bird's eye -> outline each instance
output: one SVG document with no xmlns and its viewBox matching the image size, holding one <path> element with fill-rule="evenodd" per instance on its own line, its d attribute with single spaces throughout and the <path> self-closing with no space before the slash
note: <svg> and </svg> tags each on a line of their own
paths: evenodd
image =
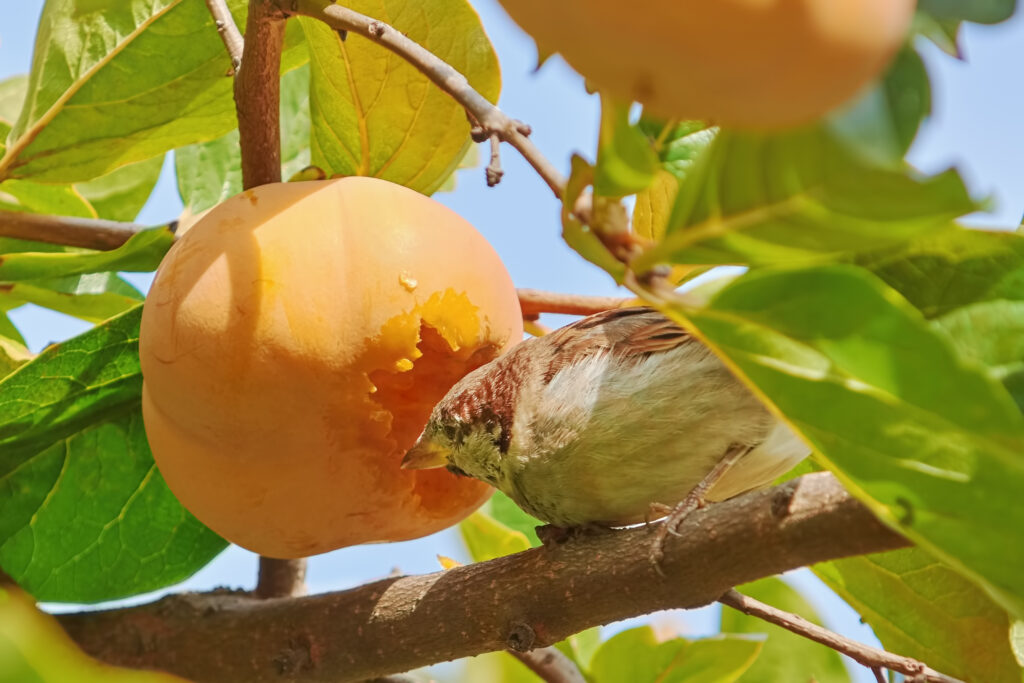
<svg viewBox="0 0 1024 683">
<path fill-rule="evenodd" d="M 457 476 L 464 477 L 470 477 L 465 471 L 458 467 L 454 465 L 447 465 L 446 468 L 449 472 Z"/>
</svg>

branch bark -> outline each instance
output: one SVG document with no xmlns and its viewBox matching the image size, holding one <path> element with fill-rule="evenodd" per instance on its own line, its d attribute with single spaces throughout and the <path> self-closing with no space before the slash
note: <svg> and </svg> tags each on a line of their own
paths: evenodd
<svg viewBox="0 0 1024 683">
<path fill-rule="evenodd" d="M 114 249 L 120 246 L 135 234 L 152 226 L 146 226 L 105 220 L 34 214 L 6 211 L 0 211 L 0 237 L 6 237 L 43 242 L 54 244 L 104 250 Z M 178 221 L 172 221 L 166 224 L 172 231 L 176 229 Z"/>
<path fill-rule="evenodd" d="M 240 66 L 244 48 L 243 38 L 236 25 L 225 0 L 206 0 L 206 4 L 214 20 L 215 25 L 229 55 L 235 73 Z"/>
<path fill-rule="evenodd" d="M 243 183 L 245 189 L 281 181 L 279 104 L 280 94 L 280 66 L 286 17 L 272 0 L 250 0 L 245 35 L 245 45 L 241 63 L 234 85 L 234 94 L 239 127 Z"/>
<path fill-rule="evenodd" d="M 61 623 L 86 652 L 105 661 L 126 666 L 167 670 L 197 681 L 359 681 L 443 661 L 512 647 L 520 650 L 546 646 L 589 627 L 668 608 L 692 608 L 711 603 L 735 585 L 821 561 L 903 547 L 908 541 L 878 522 L 869 511 L 849 495 L 829 473 L 818 473 L 763 491 L 713 505 L 692 514 L 681 526 L 682 537 L 669 540 L 662 564 L 663 579 L 649 562 L 650 531 L 642 527 L 592 536 L 427 575 L 390 578 L 346 591 L 292 599 L 256 600 L 247 595 L 176 595 L 151 604 L 108 611 L 61 615 Z"/>
</svg>

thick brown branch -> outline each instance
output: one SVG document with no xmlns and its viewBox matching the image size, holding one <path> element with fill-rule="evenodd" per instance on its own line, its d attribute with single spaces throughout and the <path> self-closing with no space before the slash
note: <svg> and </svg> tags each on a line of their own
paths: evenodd
<svg viewBox="0 0 1024 683">
<path fill-rule="evenodd" d="M 850 657 L 859 663 L 874 670 L 885 668 L 904 674 L 922 682 L 937 683 L 963 683 L 957 679 L 942 674 L 911 658 L 890 653 L 855 641 L 817 625 L 795 614 L 781 610 L 744 595 L 734 590 L 729 590 L 718 600 L 723 604 L 746 614 L 756 617 L 831 648 Z"/>
<path fill-rule="evenodd" d="M 633 298 L 604 297 L 550 292 L 540 290 L 519 288 L 517 292 L 522 313 L 524 318 L 532 318 L 542 313 L 551 313 L 575 315 L 589 315 L 606 310 L 632 305 L 637 305 L 637 300 Z"/>
<path fill-rule="evenodd" d="M 487 133 L 493 135 L 517 149 L 548 185 L 555 195 L 560 198 L 565 186 L 565 179 L 528 138 L 530 127 L 511 118 L 473 89 L 466 78 L 454 68 L 386 23 L 382 22 L 326 0 L 278 0 L 282 9 L 321 20 L 336 30 L 346 30 L 372 40 L 405 59 L 465 108 L 471 118 Z"/>
<path fill-rule="evenodd" d="M 168 670 L 198 681 L 355 681 L 494 650 L 544 647 L 589 627 L 668 608 L 693 608 L 715 601 L 732 586 L 816 562 L 906 546 L 906 540 L 881 524 L 828 474 L 820 473 L 793 480 L 779 487 L 709 506 L 692 514 L 681 526 L 682 537 L 669 540 L 662 566 L 667 578 L 660 577 L 648 559 L 652 534 L 643 527 L 571 540 L 563 545 L 535 549 L 490 561 L 426 575 L 390 578 L 347 591 L 292 599 L 257 600 L 244 595 L 178 595 L 148 605 L 61 616 L 60 621 L 85 651 L 105 661 L 136 667 Z"/>
<path fill-rule="evenodd" d="M 117 248 L 138 232 L 148 227 L 141 225 L 104 220 L 33 214 L 5 211 L 0 211 L 0 237 L 6 237 L 101 250 L 107 250 Z M 176 227 L 177 222 L 173 221 L 166 225 L 173 231 Z"/>
<path fill-rule="evenodd" d="M 206 4 L 214 20 L 215 25 L 229 55 L 234 70 L 236 73 L 240 65 L 244 47 L 243 37 L 235 24 L 225 0 L 206 0 Z"/>
<path fill-rule="evenodd" d="M 280 90 L 279 75 L 286 18 L 272 0 L 250 0 L 245 36 L 245 45 L 241 64 L 235 82 L 234 93 L 239 126 L 243 183 L 244 189 L 281 181 L 279 103 Z"/>
</svg>

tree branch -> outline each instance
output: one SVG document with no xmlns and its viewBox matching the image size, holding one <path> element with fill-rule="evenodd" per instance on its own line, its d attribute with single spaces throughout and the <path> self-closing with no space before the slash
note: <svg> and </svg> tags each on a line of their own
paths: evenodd
<svg viewBox="0 0 1024 683">
<path fill-rule="evenodd" d="M 214 20 L 215 25 L 229 55 L 235 74 L 240 66 L 244 48 L 243 38 L 234 22 L 225 0 L 206 0 L 206 4 Z"/>
<path fill-rule="evenodd" d="M 558 293 L 532 289 L 518 288 L 517 293 L 522 312 L 523 318 L 532 318 L 542 313 L 551 313 L 575 315 L 589 315 L 611 309 L 634 305 L 638 305 L 636 298 L 620 298 Z"/>
<path fill-rule="evenodd" d="M 936 683 L 964 683 L 956 679 L 945 675 L 931 669 L 921 662 L 911 658 L 898 655 L 860 643 L 817 625 L 797 615 L 766 604 L 731 589 L 719 598 L 719 602 L 748 615 L 756 617 L 826 646 L 850 657 L 859 663 L 876 671 L 880 668 L 886 668 L 923 682 Z"/>
<path fill-rule="evenodd" d="M 234 94 L 239 127 L 243 184 L 244 189 L 281 181 L 279 104 L 280 92 L 280 65 L 286 17 L 272 0 L 250 0 L 242 62 L 235 80 Z"/>
<path fill-rule="evenodd" d="M 327 0 L 278 0 L 280 7 L 287 12 L 319 19 L 336 30 L 344 30 L 366 37 L 400 56 L 420 71 L 465 108 L 469 116 L 488 136 L 493 135 L 517 149 L 543 179 L 555 195 L 560 198 L 566 182 L 562 175 L 528 138 L 530 131 L 527 125 L 511 118 L 473 89 L 466 78 L 454 68 L 389 25 Z"/>
<path fill-rule="evenodd" d="M 148 605 L 59 616 L 61 623 L 86 652 L 105 661 L 126 666 L 167 670 L 197 681 L 358 681 L 448 660 L 506 648 L 525 649 L 546 646 L 589 627 L 668 608 L 694 608 L 715 601 L 733 586 L 816 562 L 904 547 L 907 541 L 877 521 L 867 509 L 849 495 L 830 474 L 818 472 L 774 488 L 709 506 L 692 514 L 681 526 L 682 537 L 669 540 L 662 566 L 667 578 L 661 578 L 648 559 L 652 534 L 643 527 L 590 536 L 489 561 L 426 575 L 389 578 L 346 591 L 292 599 L 256 600 L 247 595 L 174 595 Z"/>
<path fill-rule="evenodd" d="M 43 242 L 54 244 L 104 250 L 117 248 L 138 232 L 147 229 L 147 226 L 105 220 L 34 214 L 6 211 L 0 211 L 0 237 L 6 237 Z M 173 231 L 177 226 L 177 221 L 171 221 L 165 225 Z"/>
</svg>

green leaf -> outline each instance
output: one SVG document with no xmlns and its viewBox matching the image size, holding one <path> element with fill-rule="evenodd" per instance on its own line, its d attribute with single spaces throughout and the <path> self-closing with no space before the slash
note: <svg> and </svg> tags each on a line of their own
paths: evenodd
<svg viewBox="0 0 1024 683">
<path fill-rule="evenodd" d="M 384 178 L 428 194 L 436 191 L 455 168 L 471 143 L 464 109 L 405 60 L 362 36 L 351 34 L 343 42 L 337 33 L 318 20 L 299 17 L 310 47 L 311 76 L 312 162 L 331 176 L 363 175 Z M 474 10 L 465 0 L 354 0 L 345 6 L 388 23 L 460 71 L 480 94 L 495 103 L 501 86 L 497 59 Z"/>
<path fill-rule="evenodd" d="M 64 683 L 71 681 L 78 683 L 186 683 L 183 679 L 163 673 L 121 669 L 102 664 L 86 656 L 77 646 L 53 617 L 37 609 L 31 600 L 20 591 L 5 586 L 0 588 L 0 681 L 7 683 Z"/>
<path fill-rule="evenodd" d="M 630 103 L 619 102 L 606 94 L 602 94 L 597 160 L 594 169 L 593 187 L 595 194 L 607 197 L 621 197 L 634 194 L 646 188 L 652 183 L 659 160 L 649 140 L 642 130 L 629 122 Z"/>
<path fill-rule="evenodd" d="M 700 121 L 664 121 L 642 117 L 638 125 L 647 135 L 653 144 L 661 164 L 650 186 L 637 194 L 632 223 L 634 232 L 641 237 L 654 241 L 661 240 L 664 235 L 680 183 L 684 181 L 695 162 L 715 137 L 718 129 Z"/>
<path fill-rule="evenodd" d="M 242 191 L 241 162 L 238 128 L 212 141 L 182 147 L 175 152 L 176 172 L 179 192 L 186 209 L 193 214 L 199 213 Z M 281 78 L 280 109 L 282 154 L 282 177 L 287 178 L 310 164 L 309 77 L 309 66 L 305 65 L 283 74 Z"/>
<path fill-rule="evenodd" d="M 856 557 L 815 565 L 814 572 L 855 609 L 870 626 L 887 650 L 923 661 L 934 669 L 953 677 L 989 683 L 1021 683 L 1021 671 L 1007 637 L 1010 621 L 1005 611 L 998 606 L 980 589 L 920 549 L 911 548 L 887 553 Z"/>
<path fill-rule="evenodd" d="M 756 658 L 763 643 L 763 638 L 722 636 L 697 640 L 680 638 L 659 642 L 653 630 L 648 625 L 619 633 L 602 644 L 593 657 L 590 673 L 595 683 L 683 683 L 726 683 L 737 680 Z"/>
<path fill-rule="evenodd" d="M 36 280 L 36 279 L 115 270 L 122 271 L 154 271 L 164 255 L 174 242 L 174 234 L 166 227 L 157 227 L 138 232 L 121 246 L 109 251 L 37 252 L 6 253 L 0 256 L 0 281 Z"/>
<path fill-rule="evenodd" d="M 530 548 L 530 542 L 524 534 L 518 531 L 511 529 L 484 512 L 477 511 L 459 524 L 459 530 L 474 562 L 480 562 L 526 550 Z"/>
<path fill-rule="evenodd" d="M 81 196 L 87 200 L 95 210 L 97 216 L 104 219 L 126 222 L 133 221 L 146 203 L 161 173 L 164 158 L 163 154 L 150 159 L 123 166 L 105 175 L 90 181 L 76 184 L 75 188 Z"/>
<path fill-rule="evenodd" d="M 22 180 L 7 180 L 0 183 L 0 210 L 88 218 L 97 218 L 96 211 L 74 186 L 45 184 Z"/>
<path fill-rule="evenodd" d="M 563 230 L 562 235 L 567 244 L 587 260 L 597 265 L 610 274 L 620 284 L 626 273 L 625 266 L 610 252 L 590 226 L 580 221 L 573 212 L 577 201 L 582 193 L 593 181 L 593 167 L 578 155 L 572 157 L 572 168 L 563 197 L 561 216 Z M 596 200 L 593 207 L 596 216 L 600 206 Z"/>
<path fill-rule="evenodd" d="M 721 131 L 692 169 L 675 202 L 663 242 L 634 260 L 637 273 L 661 263 L 694 264 L 770 264 L 832 260 L 844 254 L 891 246 L 945 226 L 953 218 L 976 209 L 958 175 L 952 170 L 930 178 L 920 178 L 907 171 L 893 171 L 866 165 L 850 155 L 828 133 L 817 128 L 773 136 Z"/>
<path fill-rule="evenodd" d="M 934 321 L 935 326 L 949 335 L 950 340 L 962 358 L 974 361 L 985 366 L 992 377 L 1001 382 L 1017 403 L 1019 409 L 1024 411 L 1024 300 L 996 300 L 976 303 L 945 314 Z"/>
<path fill-rule="evenodd" d="M 28 82 L 28 75 L 17 75 L 0 81 L 0 157 L 6 149 L 6 140 L 19 114 L 27 92 Z"/>
<path fill-rule="evenodd" d="M 5 283 L 0 282 L 0 298 L 6 306 L 13 307 L 27 302 L 95 323 L 100 322 L 136 306 L 144 298 L 137 290 L 114 273 L 106 272 L 58 278 Z"/>
<path fill-rule="evenodd" d="M 9 374 L 32 358 L 32 354 L 26 347 L 21 339 L 12 338 L 0 331 L 0 380 Z"/>
<path fill-rule="evenodd" d="M 1016 620 L 1012 624 L 1010 630 L 1010 644 L 1015 658 L 1019 666 L 1024 667 L 1024 621 Z"/>
<path fill-rule="evenodd" d="M 961 60 L 962 55 L 959 45 L 959 31 L 961 24 L 959 20 L 939 19 L 919 9 L 914 16 L 912 27 L 912 32 L 921 35 L 931 41 L 940 49 L 950 56 Z"/>
<path fill-rule="evenodd" d="M 898 249 L 862 254 L 855 259 L 855 263 L 870 270 L 914 305 L 929 319 L 973 303 L 1003 299 L 1016 301 L 1024 300 L 1024 235 L 1017 233 L 980 231 L 951 226 L 941 232 L 919 238 Z"/>
<path fill-rule="evenodd" d="M 141 416 L 141 379 L 137 347 L 141 305 L 63 344 L 52 346 L 0 382 L 0 566 L 40 601 L 94 602 L 146 592 L 183 580 L 207 563 L 227 545 L 183 509 L 161 479 L 148 448 Z"/>
<path fill-rule="evenodd" d="M 930 328 L 918 312 L 878 280 L 854 267 L 829 266 L 801 269 L 752 271 L 723 289 L 705 309 L 686 311 L 693 325 L 803 434 L 826 463 L 881 519 L 987 589 L 1016 614 L 1024 614 L 1024 542 L 1024 510 L 1017 501 L 1024 486 L 1024 419 L 1007 392 L 978 366 L 960 359 L 945 338 Z"/>
<path fill-rule="evenodd" d="M 1016 0 L 973 0 L 969 2 L 963 2 L 959 0 L 919 0 L 918 9 L 940 19 L 956 20 L 990 24 L 1001 22 L 1012 16 L 1015 10 Z"/>
<path fill-rule="evenodd" d="M 869 163 L 898 169 L 911 145 L 922 122 L 931 113 L 931 89 L 927 71 L 919 54 L 910 46 L 905 46 L 894 58 L 883 78 L 853 103 L 828 119 L 826 125 L 849 152 L 864 159 Z"/>
<path fill-rule="evenodd" d="M 540 547 L 541 543 L 535 532 L 536 527 L 544 525 L 543 521 L 533 517 L 524 511 L 506 495 L 500 491 L 496 491 L 486 504 L 485 508 L 489 515 L 503 525 L 524 535 L 532 547 Z"/>
<path fill-rule="evenodd" d="M 126 0 L 119 2 L 88 0 L 51 0 L 45 4 L 36 40 L 27 101 L 8 139 L 6 152 L 0 161 L 0 178 L 21 178 L 52 182 L 76 182 L 94 179 L 124 165 L 153 158 L 177 146 L 212 139 L 227 132 L 236 125 L 232 96 L 231 64 L 204 3 L 199 0 Z M 229 3 L 236 11 L 245 7 L 243 0 L 233 0 Z"/>
<path fill-rule="evenodd" d="M 759 655 L 752 665 L 739 679 L 742 683 L 775 683 L 781 681 L 815 681 L 819 683 L 849 683 L 850 675 L 836 651 L 779 627 L 729 608 L 722 608 L 720 626 L 722 633 L 763 633 L 768 637 Z M 777 576 L 764 579 L 737 587 L 739 592 L 777 608 L 796 614 L 821 626 L 822 621 L 814 609 L 800 593 Z"/>
</svg>

